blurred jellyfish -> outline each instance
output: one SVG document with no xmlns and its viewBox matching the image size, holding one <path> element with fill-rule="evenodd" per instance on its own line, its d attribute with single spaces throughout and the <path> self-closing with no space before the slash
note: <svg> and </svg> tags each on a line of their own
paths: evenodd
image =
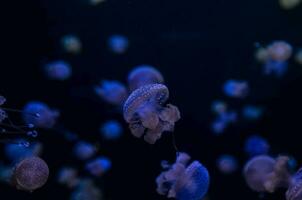
<svg viewBox="0 0 302 200">
<path fill-rule="evenodd" d="M 81 160 L 86 160 L 94 156 L 97 150 L 97 149 L 93 144 L 83 141 L 79 141 L 81 142 L 76 143 L 73 148 L 73 152 L 76 157 Z"/>
<path fill-rule="evenodd" d="M 164 105 L 169 97 L 169 90 L 165 85 L 161 84 L 149 84 L 141 87 L 131 93 L 124 105 L 123 109 L 124 119 L 129 125 L 132 134 L 136 137 L 142 137 L 144 134 L 144 140 L 150 144 L 154 144 L 161 136 L 164 131 L 173 131 L 175 123 L 180 119 L 180 113 L 177 107 L 171 104 Z"/>
<path fill-rule="evenodd" d="M 56 61 L 54 61 L 46 64 L 44 67 L 44 71 L 46 76 L 50 79 L 63 81 L 68 79 L 71 77 L 72 73 L 72 69 L 70 65 L 64 61 L 60 60 Z"/>
<path fill-rule="evenodd" d="M 89 171 L 90 174 L 94 176 L 99 177 L 101 176 L 109 170 L 111 170 L 110 169 L 112 165 L 111 160 L 105 157 L 101 156 L 87 163 L 85 167 L 87 171 Z"/>
<path fill-rule="evenodd" d="M 119 106 L 123 104 L 127 98 L 128 94 L 126 87 L 121 83 L 117 81 L 114 81 L 104 80 L 102 81 L 101 81 L 100 85 L 96 86 L 95 89 L 96 94 L 108 103 Z"/>
<path fill-rule="evenodd" d="M 245 180 L 248 186 L 253 190 L 259 192 L 268 192 L 273 193 L 276 189 L 285 187 L 284 188 L 288 187 L 291 177 L 288 168 L 288 162 L 289 158 L 285 156 L 280 156 L 276 159 L 265 155 L 261 155 L 253 158 L 247 162 L 244 168 L 243 172 Z"/>
<path fill-rule="evenodd" d="M 7 112 L 6 114 L 5 110 L 3 110 L 0 106 L 0 119 L 0 123 L 7 118 Z M 6 98 L 0 95 L 0 105 L 1 106 L 6 102 Z"/>
<path fill-rule="evenodd" d="M 101 4 L 102 3 L 106 2 L 106 0 L 89 0 L 90 4 L 94 6 L 97 5 Z"/>
<path fill-rule="evenodd" d="M 121 136 L 123 132 L 123 128 L 121 124 L 117 121 L 115 120 L 111 120 L 106 122 L 101 126 L 100 131 L 103 137 L 108 140 L 115 140 L 121 137 Z"/>
<path fill-rule="evenodd" d="M 211 129 L 215 134 L 219 135 L 223 133 L 227 126 L 227 124 L 222 121 L 218 120 L 215 120 L 211 125 Z"/>
<path fill-rule="evenodd" d="M 243 107 L 242 114 L 245 119 L 250 120 L 255 120 L 259 119 L 262 115 L 263 113 L 263 109 L 260 107 L 249 105 L 247 105 Z"/>
<path fill-rule="evenodd" d="M 222 172 L 224 174 L 230 174 L 234 172 L 238 169 L 238 163 L 237 159 L 233 156 L 229 155 L 221 155 L 217 160 L 217 166 L 220 172 Z"/>
<path fill-rule="evenodd" d="M 4 165 L 3 163 L 0 163 L 0 182 L 6 183 L 10 183 L 13 173 L 13 171 L 12 167 L 8 165 Z"/>
<path fill-rule="evenodd" d="M 108 45 L 110 50 L 115 53 L 118 54 L 122 54 L 126 52 L 129 46 L 129 43 L 128 38 L 122 35 L 112 35 L 108 40 Z"/>
<path fill-rule="evenodd" d="M 214 114 L 218 114 L 218 115 L 226 112 L 227 110 L 227 106 L 226 102 L 218 100 L 216 101 L 214 101 L 211 106 L 211 109 Z"/>
<path fill-rule="evenodd" d="M 254 156 L 266 154 L 269 152 L 270 148 L 270 146 L 267 140 L 264 138 L 260 136 L 256 135 L 252 135 L 246 139 L 244 147 L 244 151 L 250 156 Z"/>
<path fill-rule="evenodd" d="M 75 169 L 71 167 L 64 167 L 59 170 L 59 171 L 57 179 L 58 183 L 59 183 L 68 187 L 69 188 L 73 188 L 78 185 L 80 180 L 79 179 L 78 175 L 78 171 Z"/>
<path fill-rule="evenodd" d="M 85 179 L 81 180 L 78 186 L 74 192 L 72 192 L 70 200 L 101 200 L 103 199 L 101 190 L 94 184 L 92 180 L 88 179 Z"/>
<path fill-rule="evenodd" d="M 66 35 L 64 36 L 63 36 L 61 40 L 61 44 L 63 48 L 66 52 L 76 54 L 80 53 L 82 49 L 82 45 L 81 41 L 77 36 L 73 35 Z"/>
<path fill-rule="evenodd" d="M 261 47 L 259 49 L 258 47 L 255 54 L 255 58 L 258 62 L 263 63 L 267 62 L 267 61 L 269 58 L 268 52 L 267 48 Z"/>
<path fill-rule="evenodd" d="M 223 133 L 228 126 L 229 124 L 234 123 L 236 122 L 238 117 L 236 112 L 234 111 L 227 111 L 219 114 L 215 120 L 211 125 L 213 127 L 211 127 L 213 132 L 218 135 Z"/>
<path fill-rule="evenodd" d="M 158 194 L 167 196 L 169 198 L 174 198 L 178 200 L 199 200 L 203 198 L 207 192 L 209 187 L 209 175 L 208 171 L 202 164 L 197 161 L 193 161 L 190 165 L 189 163 L 190 157 L 187 153 L 179 153 L 177 157 L 176 161 L 173 165 L 169 165 L 166 163 L 162 165 L 165 171 L 160 174 L 156 179 L 157 189 Z"/>
<path fill-rule="evenodd" d="M 286 10 L 289 10 L 294 8 L 298 6 L 301 2 L 301 0 L 279 0 L 279 3 L 281 7 L 282 8 Z"/>
<path fill-rule="evenodd" d="M 128 75 L 128 85 L 130 89 L 130 91 L 133 91 L 138 88 L 145 85 L 159 83 L 163 83 L 164 81 L 164 79 L 162 75 L 155 67 L 148 65 L 138 65 L 140 66 L 136 66 L 133 70 L 132 69 Z"/>
<path fill-rule="evenodd" d="M 247 96 L 249 92 L 249 88 L 248 83 L 247 81 L 240 80 L 236 80 L 230 79 L 225 82 L 223 86 L 223 90 L 225 94 L 226 95 L 230 97 L 237 98 L 243 98 Z"/>
<path fill-rule="evenodd" d="M 23 190 L 31 192 L 43 186 L 47 181 L 49 174 L 49 170 L 48 166 L 45 161 L 38 157 L 28 157 L 18 163 L 15 167 L 15 169 L 13 175 L 13 182 L 17 189 Z"/>
<path fill-rule="evenodd" d="M 28 102 L 24 107 L 23 110 L 25 114 L 23 114 L 23 120 L 28 124 L 32 124 L 36 127 L 50 129 L 48 128 L 53 128 L 56 123 L 58 118 L 60 114 L 58 110 L 52 109 L 48 107 L 48 105 L 42 102 L 36 101 L 30 101 L 32 102 Z M 34 113 L 38 115 L 38 117 L 31 115 L 26 114 L 28 113 Z"/>
<path fill-rule="evenodd" d="M 302 65 L 302 49 L 299 49 L 295 56 L 295 59 L 298 64 Z"/>
<path fill-rule="evenodd" d="M 302 198 L 302 168 L 300 168 L 294 175 L 291 179 L 288 189 L 286 193 L 286 200 L 301 200 Z"/>
</svg>

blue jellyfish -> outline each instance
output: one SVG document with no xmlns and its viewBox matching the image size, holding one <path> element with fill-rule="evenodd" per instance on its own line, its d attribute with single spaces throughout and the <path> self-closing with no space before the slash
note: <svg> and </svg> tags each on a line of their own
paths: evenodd
<svg viewBox="0 0 302 200">
<path fill-rule="evenodd" d="M 80 53 L 82 49 L 82 45 L 81 41 L 77 36 L 73 35 L 66 35 L 64 36 L 63 36 L 61 40 L 61 44 L 63 48 L 66 52 L 76 54 Z"/>
<path fill-rule="evenodd" d="M 223 133 L 226 128 L 227 128 L 229 124 L 234 123 L 237 121 L 237 113 L 234 111 L 224 111 L 226 112 L 222 112 L 219 114 L 211 125 L 213 127 L 211 127 L 213 132 L 218 135 Z"/>
<path fill-rule="evenodd" d="M 270 146 L 266 139 L 260 136 L 256 135 L 251 135 L 253 136 L 248 137 L 245 142 L 244 149 L 244 150 L 248 155 L 252 157 L 253 156 L 259 155 L 266 154 L 269 152 Z"/>
<path fill-rule="evenodd" d="M 97 149 L 93 144 L 83 141 L 79 141 L 81 142 L 76 143 L 73 148 L 73 152 L 76 157 L 77 158 L 81 160 L 86 160 L 92 157 L 96 154 Z"/>
<path fill-rule="evenodd" d="M 125 103 L 123 109 L 124 119 L 129 125 L 132 134 L 136 137 L 142 137 L 144 134 L 144 140 L 150 144 L 154 144 L 161 136 L 164 131 L 173 131 L 175 123 L 180 119 L 180 113 L 177 107 L 168 103 L 165 107 L 165 103 L 169 97 L 169 90 L 165 85 L 161 84 L 149 84 L 141 87 L 132 92 Z"/>
<path fill-rule="evenodd" d="M 162 75 L 155 67 L 148 65 L 139 65 L 129 72 L 128 77 L 128 84 L 130 91 L 133 91 L 138 88 L 145 85 L 152 84 L 160 83 L 160 84 L 164 83 L 164 79 Z"/>
<path fill-rule="evenodd" d="M 66 80 L 70 78 L 72 74 L 72 70 L 71 66 L 67 62 L 60 60 L 56 61 L 53 61 L 48 63 L 44 66 L 44 70 L 46 77 L 53 80 L 57 80 L 62 81 Z"/>
<path fill-rule="evenodd" d="M 58 110 L 52 109 L 48 107 L 48 105 L 42 102 L 36 101 L 31 101 L 26 104 L 23 109 L 23 120 L 28 124 L 32 124 L 36 127 L 50 129 L 48 128 L 53 128 L 56 123 L 58 118 L 60 114 Z M 38 117 L 34 115 L 32 115 L 37 113 Z"/>
<path fill-rule="evenodd" d="M 108 103 L 115 105 L 120 106 L 124 103 L 128 96 L 128 92 L 126 87 L 121 83 L 118 81 L 103 80 L 99 85 L 94 88 L 95 89 L 95 93 L 105 101 Z"/>
<path fill-rule="evenodd" d="M 8 184 L 12 181 L 11 180 L 13 173 L 13 169 L 10 165 L 6 165 L 2 163 L 0 163 L 0 182 L 2 182 Z"/>
<path fill-rule="evenodd" d="M 218 114 L 219 115 L 226 112 L 227 110 L 227 106 L 226 102 L 219 100 L 215 100 L 217 101 L 212 102 L 211 109 L 214 114 Z"/>
<path fill-rule="evenodd" d="M 228 97 L 239 98 L 244 98 L 248 95 L 249 91 L 249 86 L 247 81 L 241 80 L 236 80 L 230 79 L 225 82 L 223 86 L 223 90 L 226 96 L 227 95 Z"/>
<path fill-rule="evenodd" d="M 236 158 L 234 156 L 230 155 L 221 155 L 217 160 L 217 166 L 220 172 L 222 172 L 224 174 L 230 174 L 234 172 L 238 169 L 238 162 Z"/>
<path fill-rule="evenodd" d="M 291 177 L 288 167 L 288 161 L 290 159 L 286 156 L 280 156 L 275 159 L 269 156 L 263 155 L 262 155 L 251 158 L 245 165 L 243 172 L 244 177 L 247 184 L 249 188 L 257 192 L 267 192 L 271 193 L 275 192 L 279 188 L 287 188 L 289 185 Z"/>
<path fill-rule="evenodd" d="M 58 173 L 57 180 L 60 184 L 68 187 L 69 188 L 73 188 L 78 185 L 80 180 L 79 181 L 78 172 L 75 168 L 69 167 L 62 167 L 59 171 Z"/>
<path fill-rule="evenodd" d="M 256 106 L 251 105 L 247 105 L 243 107 L 242 113 L 243 117 L 248 120 L 256 120 L 260 118 L 261 118 L 261 117 L 263 113 L 263 108 Z"/>
<path fill-rule="evenodd" d="M 302 168 L 300 168 L 291 178 L 291 180 L 288 188 L 286 194 L 286 200 L 301 200 L 302 196 Z"/>
<path fill-rule="evenodd" d="M 92 175 L 98 177 L 102 176 L 105 173 L 111 168 L 112 164 L 110 159 L 106 157 L 102 156 L 100 156 L 93 160 L 88 162 L 87 163 L 85 166 L 86 170 Z"/>
<path fill-rule="evenodd" d="M 190 165 L 189 163 L 190 157 L 187 153 L 179 153 L 177 157 L 176 162 L 172 165 L 167 164 L 163 165 L 165 171 L 160 174 L 156 179 L 157 188 L 157 192 L 161 195 L 165 195 L 169 198 L 174 198 L 178 200 L 199 200 L 203 198 L 206 194 L 208 190 L 209 186 L 209 179 L 210 179 L 208 171 L 202 164 L 197 161 L 193 161 Z"/>
<path fill-rule="evenodd" d="M 108 140 L 115 140 L 121 137 L 121 136 L 123 132 L 123 128 L 121 124 L 117 121 L 115 120 L 111 120 L 106 122 L 101 126 L 100 131 L 103 137 Z"/>
<path fill-rule="evenodd" d="M 99 188 L 99 187 L 95 185 L 91 179 L 87 179 L 87 178 L 85 179 L 81 179 L 78 186 L 77 185 L 76 189 L 72 192 L 70 200 L 102 200 L 103 198 L 102 192 Z"/>
<path fill-rule="evenodd" d="M 109 37 L 108 42 L 109 49 L 113 52 L 117 54 L 122 54 L 126 52 L 129 46 L 129 42 L 128 38 L 122 35 L 113 35 Z"/>
</svg>

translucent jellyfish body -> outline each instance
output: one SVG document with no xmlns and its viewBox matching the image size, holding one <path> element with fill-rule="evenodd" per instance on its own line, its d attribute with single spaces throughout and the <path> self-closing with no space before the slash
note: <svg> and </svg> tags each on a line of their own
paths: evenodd
<svg viewBox="0 0 302 200">
<path fill-rule="evenodd" d="M 242 110 L 242 115 L 245 119 L 250 120 L 256 120 L 260 118 L 261 118 L 262 114 L 263 114 L 263 110 L 262 108 L 257 106 L 247 105 L 248 106 L 244 106 Z"/>
<path fill-rule="evenodd" d="M 123 128 L 121 124 L 117 121 L 115 120 L 111 120 L 106 122 L 100 127 L 100 131 L 103 137 L 104 138 L 108 140 L 115 140 L 121 137 L 121 136 L 123 132 Z"/>
<path fill-rule="evenodd" d="M 127 98 L 128 96 L 127 88 L 121 83 L 117 81 L 114 81 L 104 80 L 102 81 L 101 81 L 100 85 L 96 86 L 95 89 L 96 94 L 108 103 L 119 106 L 123 104 Z"/>
<path fill-rule="evenodd" d="M 238 163 L 237 159 L 233 156 L 229 155 L 222 155 L 217 159 L 217 163 L 216 163 L 219 170 L 221 172 L 224 174 L 230 174 L 234 172 L 238 169 Z"/>
<path fill-rule="evenodd" d="M 53 128 L 53 127 L 56 123 L 59 116 L 60 115 L 58 111 L 54 109 L 49 108 L 47 104 L 37 101 L 31 101 L 24 106 L 23 111 L 24 112 L 23 116 L 23 120 L 28 124 L 32 124 L 36 127 L 50 129 L 48 128 Z M 30 115 L 27 113 L 37 114 L 37 116 L 31 115 Z"/>
<path fill-rule="evenodd" d="M 128 85 L 130 89 L 130 91 L 133 91 L 138 88 L 145 85 L 152 84 L 160 83 L 164 83 L 164 79 L 162 75 L 155 67 L 148 65 L 141 65 L 136 67 L 131 71 L 130 72 L 128 76 Z"/>
<path fill-rule="evenodd" d="M 79 181 L 80 181 L 78 175 L 78 171 L 75 169 L 71 167 L 64 167 L 59 170 L 59 171 L 57 179 L 58 183 L 59 183 L 68 187 L 69 188 L 73 188 L 78 185 Z"/>
<path fill-rule="evenodd" d="M 288 189 L 286 193 L 286 200 L 301 200 L 302 198 L 302 169 L 300 168 L 295 174 L 292 178 Z"/>
<path fill-rule="evenodd" d="M 111 160 L 105 157 L 102 156 L 88 162 L 85 167 L 87 171 L 89 171 L 91 175 L 99 177 L 101 176 L 109 170 L 111 170 L 110 169 L 112 165 Z"/>
<path fill-rule="evenodd" d="M 289 10 L 294 8 L 298 6 L 301 2 L 301 0 L 279 0 L 279 3 L 281 7 L 282 8 L 286 10 Z"/>
<path fill-rule="evenodd" d="M 17 189 L 28 191 L 32 192 L 33 191 L 43 186 L 47 181 L 49 174 L 49 170 L 48 166 L 45 162 L 45 161 L 38 157 L 28 157 L 30 158 L 26 158 L 17 164 L 14 171 L 13 176 L 13 181 Z"/>
<path fill-rule="evenodd" d="M 243 172 L 245 180 L 248 186 L 253 190 L 259 192 L 268 192 L 273 193 L 276 189 L 285 187 L 284 188 L 288 187 L 290 180 L 290 174 L 288 168 L 288 162 L 289 158 L 285 156 L 280 156 L 276 159 L 269 156 L 261 155 L 262 156 L 257 156 L 248 161 L 245 165 Z"/>
<path fill-rule="evenodd" d="M 256 135 L 252 135 L 246 139 L 244 147 L 244 151 L 250 156 L 254 156 L 266 154 L 269 152 L 270 148 L 270 146 L 267 140 L 264 138 L 260 136 Z"/>
<path fill-rule="evenodd" d="M 161 195 L 165 195 L 169 198 L 174 198 L 178 200 L 199 200 L 203 198 L 207 192 L 209 187 L 209 175 L 208 171 L 202 164 L 197 161 L 194 161 L 189 165 L 190 156 L 185 153 L 180 153 L 177 157 L 176 162 L 172 165 L 167 164 L 163 165 L 165 171 L 160 174 L 156 179 L 157 188 L 157 192 Z"/>
<path fill-rule="evenodd" d="M 103 199 L 101 189 L 100 191 L 99 187 L 94 184 L 92 180 L 88 179 L 82 179 L 76 189 L 72 192 L 70 200 L 101 200 Z"/>
<path fill-rule="evenodd" d="M 243 98 L 247 96 L 249 91 L 249 87 L 247 81 L 240 80 L 236 80 L 230 79 L 225 82 L 223 86 L 223 90 L 225 94 L 226 95 L 230 97 L 237 98 Z"/>
<path fill-rule="evenodd" d="M 97 148 L 92 144 L 87 142 L 81 141 L 77 143 L 76 143 L 73 148 L 73 152 L 76 157 L 77 158 L 81 160 L 86 160 L 94 156 L 97 150 Z"/>
<path fill-rule="evenodd" d="M 72 74 L 72 69 L 70 65 L 66 62 L 61 60 L 57 60 L 59 61 L 55 61 L 48 63 L 44 66 L 44 70 L 45 74 L 49 79 L 62 81 L 66 80 L 70 78 Z"/>
<path fill-rule="evenodd" d="M 108 40 L 108 45 L 110 50 L 115 53 L 118 54 L 122 54 L 126 52 L 129 46 L 129 43 L 128 38 L 122 35 L 112 35 Z"/>
<path fill-rule="evenodd" d="M 161 136 L 164 131 L 173 131 L 174 129 L 175 122 L 180 119 L 180 113 L 177 107 L 170 104 L 164 105 L 169 97 L 169 90 L 165 85 L 161 84 L 149 84 L 141 87 L 131 93 L 124 105 L 123 110 L 124 118 L 129 125 L 132 134 L 136 137 L 142 137 L 144 134 L 144 140 L 150 144 L 154 144 Z"/>
<path fill-rule="evenodd" d="M 73 35 L 65 35 L 61 40 L 61 44 L 63 48 L 66 52 L 76 54 L 81 52 L 82 48 L 82 44 L 80 40 L 77 36 Z"/>
</svg>

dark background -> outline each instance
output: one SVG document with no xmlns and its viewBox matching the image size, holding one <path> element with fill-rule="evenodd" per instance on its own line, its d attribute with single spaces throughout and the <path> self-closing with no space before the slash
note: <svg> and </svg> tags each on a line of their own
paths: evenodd
<svg viewBox="0 0 302 200">
<path fill-rule="evenodd" d="M 183 119 L 177 123 L 175 133 L 177 145 L 180 150 L 187 152 L 195 159 L 200 161 L 209 169 L 211 176 L 211 184 L 209 195 L 210 200 L 228 199 L 255 200 L 260 196 L 248 189 L 241 175 L 241 169 L 232 175 L 223 175 L 217 170 L 215 163 L 218 156 L 225 153 L 232 154 L 238 158 L 242 167 L 247 158 L 243 152 L 244 141 L 247 136 L 256 133 L 263 135 L 270 141 L 272 155 L 286 153 L 294 156 L 301 165 L 301 148 L 302 76 L 302 67 L 291 61 L 288 73 L 281 79 L 263 76 L 259 65 L 254 60 L 253 55 L 256 42 L 265 45 L 274 40 L 282 39 L 291 43 L 295 49 L 302 46 L 302 6 L 290 11 L 283 11 L 275 0 L 234 1 L 214 0 L 210 1 L 148 0 L 134 0 L 130 1 L 110 0 L 99 6 L 93 7 L 83 0 L 44 0 L 18 1 L 1 3 L 2 16 L 1 38 L 0 91 L 7 99 L 7 107 L 21 108 L 30 100 L 39 100 L 61 110 L 60 124 L 80 135 L 84 139 L 100 144 L 100 154 L 110 157 L 113 163 L 111 171 L 103 177 L 96 181 L 102 189 L 106 199 L 159 200 L 164 198 L 156 194 L 155 178 L 160 172 L 160 161 L 164 159 L 173 161 L 175 157 L 170 134 L 166 134 L 154 145 L 150 145 L 132 136 L 119 113 L 111 106 L 105 103 L 94 94 L 92 87 L 102 79 L 115 79 L 126 82 L 127 72 L 138 64 L 150 64 L 156 66 L 163 74 L 171 94 L 170 101 L 179 107 Z M 50 179 L 44 187 L 31 194 L 20 191 L 5 185 L 0 184 L 0 199 L 69 199 L 70 190 L 56 184 L 56 172 L 59 167 L 71 164 L 83 170 L 83 163 L 76 161 L 71 153 L 72 144 L 53 131 L 41 130 L 38 139 L 46 144 L 43 156 L 50 168 Z M 231 127 L 221 136 L 214 136 L 208 127 L 213 118 L 210 108 L 211 102 L 216 99 L 224 99 L 235 109 L 240 109 L 245 103 L 266 106 L 265 116 L 260 121 L 253 123 L 240 123 Z M 41 69 L 44 63 L 55 59 L 63 59 L 71 63 L 73 70 L 73 77 L 65 82 L 50 81 L 45 78 Z M 244 79 L 249 81 L 251 89 L 249 97 L 243 100 L 229 99 L 222 94 L 221 88 L 224 81 L 231 78 Z M 122 122 L 126 131 L 121 140 L 112 142 L 103 141 L 98 132 L 99 125 L 108 119 L 117 119 Z M 64 34 L 77 34 L 83 42 L 83 53 L 77 56 L 65 54 L 60 47 L 59 40 Z M 130 47 L 125 55 L 113 55 L 106 46 L 106 41 L 111 34 L 123 34 L 129 37 Z M 264 195 L 264 199 L 284 199 L 282 190 L 273 195 Z"/>
</svg>

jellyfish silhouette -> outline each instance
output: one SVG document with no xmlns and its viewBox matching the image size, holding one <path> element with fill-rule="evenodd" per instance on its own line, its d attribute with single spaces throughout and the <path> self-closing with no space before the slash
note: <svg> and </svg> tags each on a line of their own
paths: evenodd
<svg viewBox="0 0 302 200">
<path fill-rule="evenodd" d="M 270 146 L 267 140 L 264 138 L 260 136 L 256 135 L 252 135 L 246 139 L 244 149 L 247 154 L 252 157 L 254 156 L 266 154 L 269 152 L 270 148 Z"/>
<path fill-rule="evenodd" d="M 101 176 L 109 170 L 111 170 L 110 169 L 112 165 L 111 160 L 105 157 L 101 156 L 93 160 L 88 162 L 85 166 L 86 170 L 88 171 L 94 176 L 100 177 Z"/>
<path fill-rule="evenodd" d="M 163 168 L 167 171 L 162 172 L 156 179 L 157 188 L 157 192 L 161 195 L 165 195 L 169 198 L 175 198 L 178 200 L 199 200 L 203 198 L 207 192 L 209 187 L 209 175 L 208 171 L 202 164 L 197 161 L 194 161 L 189 165 L 190 156 L 185 153 L 179 153 L 177 157 L 176 161 L 172 166 L 166 163 L 162 164 Z"/>
<path fill-rule="evenodd" d="M 114 120 L 111 120 L 107 121 L 103 124 L 102 124 L 100 128 L 100 132 L 103 137 L 108 140 L 115 140 L 119 138 L 120 138 L 123 133 L 123 128 L 121 124 L 118 121 Z"/>
<path fill-rule="evenodd" d="M 154 144 L 161 136 L 163 131 L 173 131 L 174 129 L 175 122 L 180 119 L 180 113 L 177 107 L 171 104 L 164 105 L 169 97 L 169 90 L 165 85 L 161 84 L 149 84 L 141 87 L 131 93 L 124 105 L 123 110 L 124 118 L 129 125 L 130 129 L 132 133 L 135 137 L 142 137 L 144 134 L 144 140 L 150 144 Z"/>
<path fill-rule="evenodd" d="M 223 90 L 225 94 L 226 95 L 230 97 L 237 98 L 244 98 L 248 95 L 249 91 L 249 86 L 247 81 L 241 80 L 236 80 L 230 79 L 225 82 L 223 86 Z"/>
<path fill-rule="evenodd" d="M 17 189 L 28 191 L 32 192 L 33 191 L 43 186 L 47 181 L 49 174 L 49 170 L 48 166 L 45 161 L 38 157 L 28 157 L 30 158 L 26 158 L 17 164 L 14 171 L 13 176 L 13 182 Z"/>
<path fill-rule="evenodd" d="M 286 193 L 286 199 L 289 200 L 301 200 L 302 198 L 302 168 L 300 168 L 294 175 L 291 180 L 289 187 Z"/>
<path fill-rule="evenodd" d="M 96 146 L 90 143 L 84 141 L 80 141 L 76 143 L 73 148 L 73 152 L 76 158 L 80 159 L 81 160 L 85 160 L 90 158 L 94 156 L 97 150 Z"/>
<path fill-rule="evenodd" d="M 57 80 L 62 81 L 66 80 L 70 78 L 72 74 L 72 69 L 70 65 L 66 62 L 61 60 L 56 60 L 58 61 L 53 61 L 48 63 L 44 66 L 44 70 L 46 77 L 53 80 Z"/>
<path fill-rule="evenodd" d="M 269 156 L 261 155 L 262 156 L 257 156 L 248 161 L 245 166 L 243 171 L 244 177 L 248 186 L 253 190 L 259 192 L 266 192 L 273 193 L 276 189 L 281 188 L 287 188 L 291 179 L 288 167 L 288 163 L 289 159 L 287 156 L 280 156 L 275 159 Z"/>
<path fill-rule="evenodd" d="M 230 155 L 222 155 L 217 159 L 216 163 L 219 170 L 224 174 L 230 174 L 237 170 L 238 168 L 238 162 L 236 158 L 234 156 Z"/>
<path fill-rule="evenodd" d="M 129 46 L 129 41 L 127 37 L 122 35 L 112 35 L 108 40 L 108 45 L 110 50 L 114 53 L 118 54 L 122 54 L 126 52 Z"/>
</svg>

